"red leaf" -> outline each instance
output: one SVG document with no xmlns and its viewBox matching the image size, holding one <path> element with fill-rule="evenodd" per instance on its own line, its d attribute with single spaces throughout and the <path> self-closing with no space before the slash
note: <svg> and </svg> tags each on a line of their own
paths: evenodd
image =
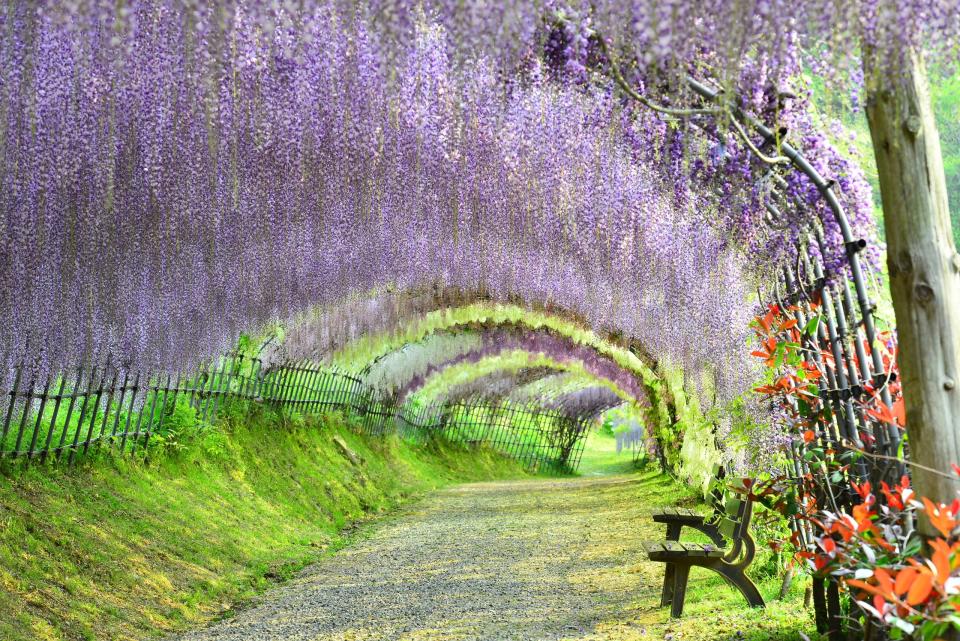
<svg viewBox="0 0 960 641">
<path fill-rule="evenodd" d="M 868 416 L 882 422 L 890 424 L 897 425 L 897 419 L 892 409 L 881 401 L 877 401 L 875 406 L 867 409 Z"/>
<path fill-rule="evenodd" d="M 866 481 L 861 485 L 854 482 L 850 482 L 853 488 L 861 498 L 865 504 L 869 504 L 873 502 L 871 493 L 872 487 L 870 482 Z"/>
<path fill-rule="evenodd" d="M 903 397 L 899 397 L 894 403 L 892 410 L 892 414 L 896 424 L 900 427 L 906 427 L 906 416 L 905 401 Z"/>
<path fill-rule="evenodd" d="M 916 577 L 909 589 L 906 599 L 907 604 L 913 606 L 925 601 L 931 593 L 933 585 L 933 576 L 928 572 L 922 572 Z"/>
<path fill-rule="evenodd" d="M 879 596 L 877 587 L 864 581 L 856 579 L 849 579 L 845 582 L 851 586 L 862 590 L 875 595 Z"/>
<path fill-rule="evenodd" d="M 881 567 L 877 567 L 874 572 L 878 582 L 879 593 L 887 597 L 895 596 L 894 591 L 894 583 L 892 578 L 888 571 Z"/>
<path fill-rule="evenodd" d="M 943 539 L 938 538 L 931 541 L 930 545 L 934 550 L 932 557 L 932 561 L 937 573 L 937 581 L 942 585 L 946 582 L 950 575 L 951 571 L 950 554 L 951 550 L 947 544 Z"/>
<path fill-rule="evenodd" d="M 895 582 L 895 591 L 897 595 L 903 595 L 910 589 L 911 585 L 918 575 L 918 571 L 915 568 L 909 567 L 900 571 Z"/>
<path fill-rule="evenodd" d="M 891 492 L 887 483 L 881 480 L 881 490 L 887 501 L 887 505 L 892 508 L 899 510 L 904 510 L 904 505 L 899 495 Z"/>
<path fill-rule="evenodd" d="M 935 504 L 925 497 L 922 498 L 927 516 L 931 523 L 944 537 L 949 538 L 952 531 L 957 527 L 958 521 L 952 515 L 946 505 L 940 504 Z"/>
</svg>

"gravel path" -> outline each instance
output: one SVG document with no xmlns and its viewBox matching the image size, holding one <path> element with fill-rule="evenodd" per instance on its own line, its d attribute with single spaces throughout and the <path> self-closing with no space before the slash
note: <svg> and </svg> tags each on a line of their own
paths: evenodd
<svg viewBox="0 0 960 641">
<path fill-rule="evenodd" d="M 520 481 L 466 485 L 439 492 L 374 528 L 363 539 L 301 573 L 296 579 L 264 596 L 231 619 L 181 637 L 180 641 L 301 640 L 528 640 L 581 639 L 593 636 L 601 622 L 620 619 L 639 602 L 652 607 L 658 599 L 662 567 L 641 561 L 640 541 L 660 536 L 647 517 L 661 485 L 656 477 L 618 477 Z"/>
</svg>

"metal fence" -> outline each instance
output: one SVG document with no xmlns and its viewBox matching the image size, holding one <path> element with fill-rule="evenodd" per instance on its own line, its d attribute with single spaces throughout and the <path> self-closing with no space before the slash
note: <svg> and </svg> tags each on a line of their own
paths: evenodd
<svg viewBox="0 0 960 641">
<path fill-rule="evenodd" d="M 24 367 L 15 368 L 8 390 L 0 389 L 3 413 L 0 417 L 0 460 L 73 461 L 94 451 L 133 452 L 147 447 L 153 435 L 166 435 L 185 427 L 200 428 L 213 422 L 229 403 L 240 401 L 267 404 L 282 411 L 310 414 L 338 411 L 355 418 L 349 423 L 370 436 L 396 433 L 409 440 L 423 441 L 438 437 L 469 446 L 487 446 L 520 460 L 529 469 L 574 470 L 579 463 L 589 420 L 542 407 L 484 400 L 451 404 L 413 405 L 380 398 L 359 378 L 309 362 L 298 362 L 265 369 L 259 359 L 239 354 L 228 354 L 204 365 L 191 375 L 140 372 L 112 363 L 41 376 L 27 374 Z"/>
</svg>

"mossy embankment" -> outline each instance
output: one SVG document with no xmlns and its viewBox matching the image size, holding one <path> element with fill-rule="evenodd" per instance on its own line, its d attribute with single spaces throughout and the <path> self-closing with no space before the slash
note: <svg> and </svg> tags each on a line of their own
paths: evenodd
<svg viewBox="0 0 960 641">
<path fill-rule="evenodd" d="M 174 434 L 151 448 L 149 458 L 104 456 L 73 468 L 43 466 L 6 470 L 0 478 L 0 639 L 11 641 L 46 639 L 149 639 L 221 616 L 237 604 L 343 545 L 353 527 L 421 493 L 456 482 L 523 476 L 517 464 L 488 451 L 466 451 L 439 443 L 418 447 L 391 437 L 365 437 L 353 432 L 343 417 L 289 418 L 265 409 L 237 412 L 220 427 L 197 434 Z"/>
</svg>

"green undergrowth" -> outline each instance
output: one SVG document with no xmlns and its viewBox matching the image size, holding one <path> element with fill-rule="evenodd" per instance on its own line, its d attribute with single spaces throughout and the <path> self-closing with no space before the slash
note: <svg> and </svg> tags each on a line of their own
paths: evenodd
<svg viewBox="0 0 960 641">
<path fill-rule="evenodd" d="M 221 426 L 201 432 L 173 432 L 152 445 L 148 459 L 101 455 L 73 468 L 47 466 L 7 469 L 0 479 L 0 640 L 9 641 L 60 639 L 151 639 L 228 614 L 235 605 L 293 575 L 299 568 L 344 546 L 355 526 L 423 492 L 457 482 L 524 476 L 517 464 L 487 450 L 468 451 L 440 442 L 417 447 L 393 437 L 363 437 L 351 430 L 347 420 L 339 415 L 291 418 L 263 408 L 233 410 Z"/>
<path fill-rule="evenodd" d="M 767 603 L 766 609 L 749 608 L 742 596 L 715 573 L 699 568 L 692 569 L 683 617 L 672 619 L 668 610 L 658 607 L 664 565 L 644 561 L 640 554 L 637 565 L 621 569 L 629 578 L 624 578 L 613 564 L 601 576 L 609 576 L 597 585 L 631 585 L 635 595 L 634 602 L 583 639 L 610 641 L 650 641 L 664 639 L 675 641 L 802 641 L 804 633 L 812 641 L 818 638 L 814 630 L 812 609 L 804 605 L 804 594 L 811 581 L 804 574 L 797 574 L 782 600 L 780 596 L 788 559 L 770 548 L 767 541 L 784 535 L 781 522 L 759 506 L 750 530 L 757 543 L 757 555 L 748 571 Z M 610 524 L 610 546 L 635 547 L 628 538 L 637 537 L 643 540 L 661 540 L 665 534 L 665 526 L 653 522 L 648 513 L 662 506 L 679 506 L 692 508 L 707 515 L 713 510 L 703 498 L 700 488 L 679 483 L 660 473 L 654 463 L 642 460 L 637 467 L 630 452 L 616 453 L 614 437 L 592 430 L 588 435 L 578 475 L 589 477 L 634 473 L 638 482 L 627 491 L 611 492 L 609 498 L 612 509 L 622 502 L 624 520 Z M 685 541 L 709 543 L 707 536 L 685 527 L 682 534 Z M 633 514 L 640 505 L 640 515 Z"/>
</svg>

